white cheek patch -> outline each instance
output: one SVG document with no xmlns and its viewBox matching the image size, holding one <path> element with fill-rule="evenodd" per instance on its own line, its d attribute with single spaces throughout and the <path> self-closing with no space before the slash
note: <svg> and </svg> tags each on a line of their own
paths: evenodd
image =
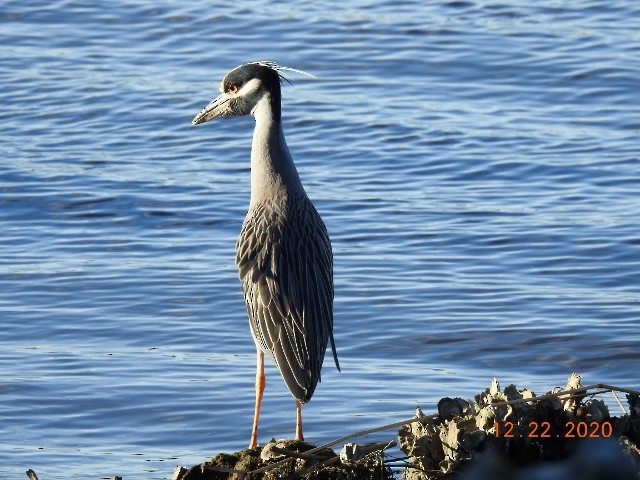
<svg viewBox="0 0 640 480">
<path fill-rule="evenodd" d="M 254 78 L 245 83 L 242 87 L 237 93 L 238 96 L 250 96 L 254 93 L 260 88 L 261 84 L 260 80 Z"/>
</svg>

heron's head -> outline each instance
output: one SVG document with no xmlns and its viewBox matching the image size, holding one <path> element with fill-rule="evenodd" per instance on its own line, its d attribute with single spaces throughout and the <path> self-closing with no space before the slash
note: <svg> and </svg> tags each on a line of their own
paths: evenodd
<svg viewBox="0 0 640 480">
<path fill-rule="evenodd" d="M 271 112 L 275 119 L 279 121 L 281 114 L 281 93 L 280 89 L 281 81 L 285 80 L 290 83 L 284 72 L 289 71 L 301 73 L 308 76 L 313 76 L 300 70 L 281 66 L 272 62 L 253 62 L 238 66 L 225 75 L 220 84 L 220 94 L 193 119 L 192 124 L 197 125 L 216 118 L 226 116 L 242 116 L 250 114 L 255 115 L 259 106 L 263 107 L 265 111 Z"/>
</svg>

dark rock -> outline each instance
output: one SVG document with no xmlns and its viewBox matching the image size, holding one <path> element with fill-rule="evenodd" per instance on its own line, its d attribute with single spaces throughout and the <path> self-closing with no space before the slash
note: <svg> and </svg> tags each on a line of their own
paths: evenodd
<svg viewBox="0 0 640 480">
<path fill-rule="evenodd" d="M 301 479 L 382 480 L 393 480 L 392 473 L 384 464 L 378 452 L 364 456 L 358 460 L 342 463 L 337 455 L 331 449 L 324 449 L 309 455 L 304 453 L 316 448 L 308 443 L 289 440 L 281 441 L 272 440 L 263 448 L 250 449 L 230 454 L 222 453 L 217 455 L 210 461 L 193 467 L 189 469 L 178 467 L 171 480 L 239 480 L 245 478 L 247 473 L 251 473 L 251 480 Z M 253 472 L 270 466 L 266 471 L 258 473 Z M 290 461 L 281 461 L 289 457 Z"/>
</svg>

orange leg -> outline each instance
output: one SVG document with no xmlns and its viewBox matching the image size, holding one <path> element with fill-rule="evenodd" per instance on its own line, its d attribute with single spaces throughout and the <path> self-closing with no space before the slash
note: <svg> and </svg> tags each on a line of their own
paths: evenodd
<svg viewBox="0 0 640 480">
<path fill-rule="evenodd" d="M 296 400 L 296 440 L 301 441 L 303 441 L 302 422 L 302 415 L 301 413 L 302 405 L 300 401 Z"/>
<path fill-rule="evenodd" d="M 250 449 L 258 446 L 257 436 L 258 432 L 258 428 L 260 409 L 262 399 L 266 381 L 265 382 L 264 363 L 264 353 L 258 348 L 257 355 L 257 361 L 256 382 L 255 386 L 256 390 L 256 397 L 251 440 L 249 446 Z"/>
</svg>

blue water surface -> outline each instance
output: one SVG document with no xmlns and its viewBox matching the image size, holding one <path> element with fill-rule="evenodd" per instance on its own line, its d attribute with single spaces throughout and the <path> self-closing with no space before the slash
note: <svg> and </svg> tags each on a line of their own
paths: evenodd
<svg viewBox="0 0 640 480">
<path fill-rule="evenodd" d="M 582 373 L 585 384 L 602 382 L 640 388 L 640 3 L 632 0 L 379 2 L 222 2 L 24 0 L 4 2 L 0 12 L 0 153 L 0 478 L 19 480 L 30 467 L 43 479 L 102 478 L 169 479 L 176 464 L 194 465 L 219 452 L 246 448 L 252 419 L 255 354 L 234 261 L 234 246 L 249 200 L 249 158 L 253 119 L 221 120 L 194 128 L 190 120 L 216 95 L 220 79 L 232 67 L 251 60 L 272 60 L 316 74 L 283 88 L 283 110 L 288 142 L 307 191 L 328 225 L 335 256 L 335 334 L 343 373 L 328 362 L 312 402 L 304 408 L 306 438 L 315 443 L 411 417 L 417 404 L 430 413 L 441 396 L 470 397 L 488 386 L 492 377 L 540 392 L 564 383 L 571 371 Z M 295 404 L 274 367 L 269 364 L 260 440 L 293 436 Z"/>
</svg>

